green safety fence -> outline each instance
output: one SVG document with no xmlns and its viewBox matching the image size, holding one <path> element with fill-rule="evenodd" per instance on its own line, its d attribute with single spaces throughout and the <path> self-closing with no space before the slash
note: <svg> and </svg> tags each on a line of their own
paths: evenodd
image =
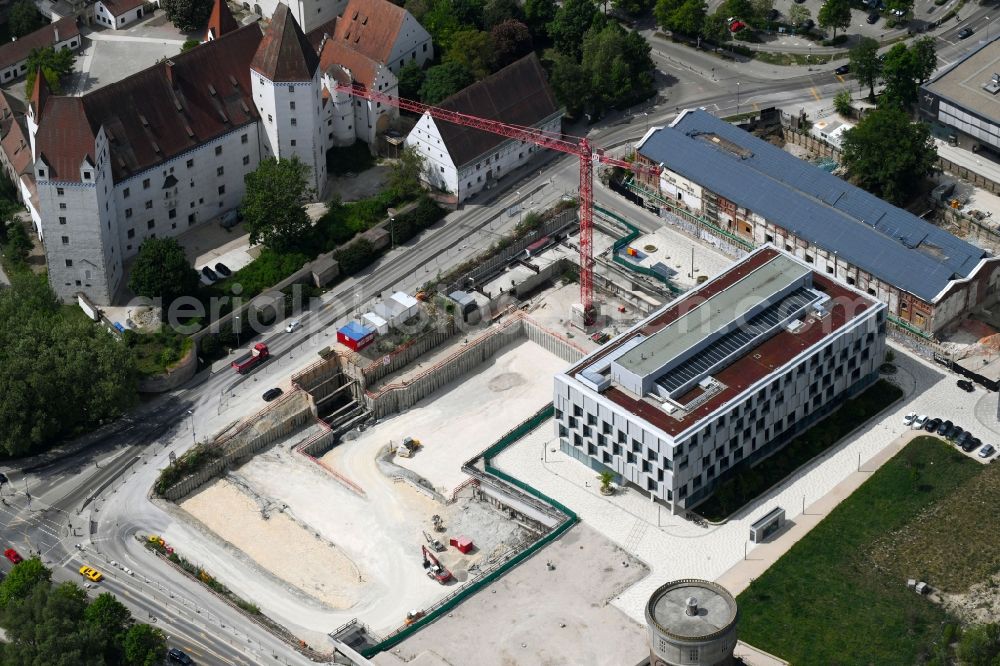
<svg viewBox="0 0 1000 666">
<path fill-rule="evenodd" d="M 913 334 L 932 342 L 934 341 L 933 337 L 930 334 L 915 327 L 910 323 L 891 314 L 888 314 L 889 321 L 895 325 Z"/>
<path fill-rule="evenodd" d="M 553 541 L 557 539 L 579 520 L 576 513 L 527 484 L 489 465 L 493 458 L 553 416 L 555 408 L 550 403 L 506 434 L 478 456 L 484 460 L 486 473 L 525 491 L 562 512 L 568 517 L 549 533 L 487 575 L 459 590 L 439 606 L 425 616 L 375 645 L 360 651 L 366 659 L 394 647 L 424 627 L 452 610 L 469 597 L 491 584 Z"/>
<path fill-rule="evenodd" d="M 645 267 L 636 265 L 622 258 L 618 253 L 622 248 L 627 246 L 643 232 L 620 216 L 599 206 L 594 206 L 595 211 L 606 217 L 613 219 L 630 230 L 628 234 L 615 242 L 612 248 L 612 258 L 613 262 L 633 271 L 647 276 L 662 282 L 672 294 L 679 294 L 682 290 L 677 287 L 665 276 Z"/>
</svg>

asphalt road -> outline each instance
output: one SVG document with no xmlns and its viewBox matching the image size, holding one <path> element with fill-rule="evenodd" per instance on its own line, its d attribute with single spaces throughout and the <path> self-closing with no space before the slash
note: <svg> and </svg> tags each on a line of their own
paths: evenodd
<svg viewBox="0 0 1000 666">
<path fill-rule="evenodd" d="M 147 499 L 148 490 L 171 450 L 180 450 L 193 439 L 191 431 L 208 432 L 233 397 L 261 383 L 256 375 L 236 376 L 227 368 L 198 384 L 152 400 L 102 433 L 90 447 L 60 461 L 32 463 L 5 470 L 12 481 L 0 492 L 0 521 L 4 538 L 26 555 L 37 552 L 53 569 L 56 580 L 81 580 L 76 570 L 85 563 L 100 569 L 107 578 L 92 589 L 113 591 L 142 620 L 156 623 L 168 633 L 171 645 L 179 646 L 202 663 L 308 663 L 305 659 L 195 583 L 154 559 L 134 535 L 163 529 L 174 517 Z M 271 365 L 293 360 L 326 345 L 329 326 L 392 287 L 412 288 L 462 260 L 491 241 L 511 222 L 505 212 L 510 205 L 529 202 L 540 208 L 567 192 L 575 192 L 578 181 L 577 159 L 559 155 L 518 182 L 511 182 L 493 205 L 469 205 L 454 219 L 440 224 L 389 255 L 367 271 L 341 283 L 323 305 L 302 316 L 303 328 L 289 335 L 279 328 L 256 339 L 266 341 L 272 351 Z M 721 116 L 774 104 L 793 109 L 795 104 L 829 98 L 849 83 L 829 71 L 814 71 L 781 78 L 740 74 L 738 66 L 676 44 L 653 50 L 664 84 L 658 101 L 609 117 L 588 131 L 594 144 L 609 148 L 636 140 L 650 127 L 668 122 L 679 109 L 700 105 Z M 959 27 L 985 21 L 989 7 L 971 8 L 962 24 L 939 32 L 940 58 L 945 65 L 975 47 L 984 34 L 957 41 Z M 624 201 L 597 186 L 596 202 L 622 210 Z M 134 571 L 132 576 L 110 564 L 111 560 Z M 241 408 L 231 407 L 233 420 L 242 415 Z M 643 219 L 639 226 L 652 228 L 653 221 Z M 570 128 L 568 132 L 579 134 L 582 128 Z M 739 79 L 739 101 L 734 84 Z"/>
</svg>

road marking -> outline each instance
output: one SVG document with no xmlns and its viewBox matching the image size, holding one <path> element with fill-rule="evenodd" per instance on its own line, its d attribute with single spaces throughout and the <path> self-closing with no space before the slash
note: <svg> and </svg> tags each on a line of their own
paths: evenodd
<svg viewBox="0 0 1000 666">
<path fill-rule="evenodd" d="M 820 101 L 822 99 L 817 90 L 815 87 L 811 87 L 810 90 L 811 93 L 815 99 L 815 100 Z"/>
</svg>

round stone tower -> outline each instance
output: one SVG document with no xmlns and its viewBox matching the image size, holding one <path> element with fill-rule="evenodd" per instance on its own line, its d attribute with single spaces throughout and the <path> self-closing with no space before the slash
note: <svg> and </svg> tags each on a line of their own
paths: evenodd
<svg viewBox="0 0 1000 666">
<path fill-rule="evenodd" d="M 720 585 L 705 580 L 683 579 L 664 584 L 652 594 L 645 612 L 650 638 L 651 666 L 725 666 L 732 663 L 737 639 L 738 608 L 734 597 Z"/>
</svg>

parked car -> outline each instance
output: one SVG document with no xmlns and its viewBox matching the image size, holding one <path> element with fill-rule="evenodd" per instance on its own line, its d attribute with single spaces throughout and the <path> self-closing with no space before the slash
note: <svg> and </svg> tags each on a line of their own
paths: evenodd
<svg viewBox="0 0 1000 666">
<path fill-rule="evenodd" d="M 941 425 L 941 418 L 935 418 L 928 420 L 923 429 L 928 432 L 936 432 L 937 428 Z"/>
<path fill-rule="evenodd" d="M 872 11 L 867 17 L 867 24 L 874 24 L 880 19 L 880 14 L 876 11 Z"/>
<path fill-rule="evenodd" d="M 970 380 L 961 379 L 956 382 L 957 386 L 963 390 L 967 392 L 973 392 L 975 389 L 974 385 Z"/>
<path fill-rule="evenodd" d="M 285 330 L 288 333 L 294 332 L 296 330 L 301 327 L 301 321 L 296 319 L 291 321 L 286 325 Z"/>
<path fill-rule="evenodd" d="M 223 214 L 220 218 L 220 223 L 223 228 L 230 229 L 238 224 L 241 218 L 242 217 L 237 209 L 233 209 Z"/>
<path fill-rule="evenodd" d="M 958 32 L 958 38 L 961 40 L 967 39 L 969 37 L 974 33 L 974 29 L 967 27 Z"/>
<path fill-rule="evenodd" d="M 954 443 L 958 446 L 964 448 L 965 444 L 973 440 L 974 438 L 972 434 L 968 431 L 964 431 L 955 438 Z"/>
<path fill-rule="evenodd" d="M 902 17 L 906 15 L 907 11 L 903 9 L 894 9 L 893 11 L 892 9 L 892 14 L 897 17 Z"/>
<path fill-rule="evenodd" d="M 798 26 L 802 29 L 807 32 L 811 30 L 815 27 L 815 22 L 811 19 L 807 19 Z"/>
<path fill-rule="evenodd" d="M 9 548 L 4 551 L 4 556 L 13 564 L 17 564 L 24 560 L 17 551 L 12 548 Z"/>
<path fill-rule="evenodd" d="M 912 427 L 919 430 L 923 428 L 929 417 L 926 415 L 919 415 L 912 423 Z"/>
<path fill-rule="evenodd" d="M 946 439 L 951 441 L 955 441 L 965 430 L 956 424 L 946 433 Z"/>
<path fill-rule="evenodd" d="M 283 389 L 275 387 L 266 391 L 262 396 L 263 399 L 266 403 L 272 401 L 278 397 L 283 394 Z"/>
<path fill-rule="evenodd" d="M 971 437 L 961 445 L 962 450 L 966 452 L 966 453 L 970 453 L 980 448 L 982 443 L 977 438 Z"/>
<path fill-rule="evenodd" d="M 746 24 L 738 20 L 733 20 L 729 25 L 729 30 L 734 33 L 738 32 L 746 27 Z"/>
<path fill-rule="evenodd" d="M 993 455 L 997 451 L 991 444 L 986 444 L 980 449 L 978 453 L 979 457 L 983 458 L 987 458 Z"/>
<path fill-rule="evenodd" d="M 780 16 L 779 10 L 771 8 L 767 15 L 767 21 L 771 22 L 775 22 Z"/>
<path fill-rule="evenodd" d="M 215 264 L 214 268 L 216 272 L 220 275 L 224 277 L 228 277 L 232 275 L 232 271 L 223 263 L 220 262 Z"/>
<path fill-rule="evenodd" d="M 188 655 L 178 648 L 171 648 L 168 652 L 168 657 L 171 662 L 188 666 L 194 663 Z"/>
<path fill-rule="evenodd" d="M 845 64 L 838 67 L 834 70 L 835 74 L 840 75 L 844 75 L 850 73 L 850 68 L 849 64 Z"/>
<path fill-rule="evenodd" d="M 218 275 L 210 267 L 206 266 L 201 269 L 201 272 L 209 281 L 214 282 L 218 279 Z"/>
<path fill-rule="evenodd" d="M 953 423 L 949 420 L 944 420 L 939 426 L 936 431 L 936 434 L 943 436 L 953 427 Z"/>
<path fill-rule="evenodd" d="M 910 412 L 905 415 L 903 419 L 903 424 L 907 426 L 913 425 L 917 418 L 917 414 L 914 412 Z"/>
<path fill-rule="evenodd" d="M 100 582 L 103 578 L 103 574 L 91 567 L 85 565 L 80 567 L 79 573 L 83 576 L 94 582 Z"/>
</svg>

